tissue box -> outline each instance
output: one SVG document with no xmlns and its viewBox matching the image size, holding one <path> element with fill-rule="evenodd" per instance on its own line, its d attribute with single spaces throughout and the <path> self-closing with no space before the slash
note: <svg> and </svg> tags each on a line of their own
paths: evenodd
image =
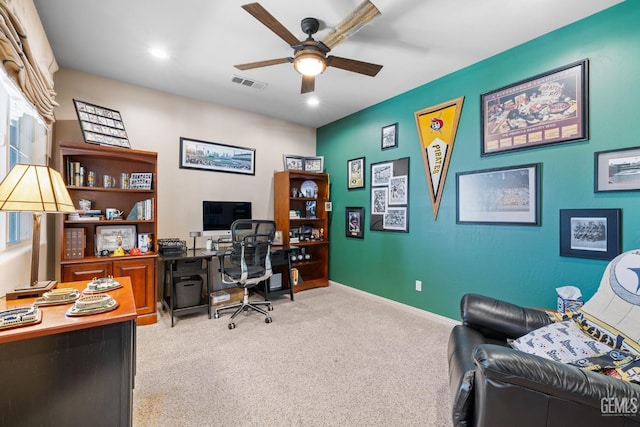
<svg viewBox="0 0 640 427">
<path fill-rule="evenodd" d="M 580 309 L 583 305 L 583 301 L 580 299 L 575 300 L 573 299 L 566 299 L 559 296 L 557 298 L 557 311 L 562 314 L 564 314 L 568 311 L 575 312 Z"/>
</svg>

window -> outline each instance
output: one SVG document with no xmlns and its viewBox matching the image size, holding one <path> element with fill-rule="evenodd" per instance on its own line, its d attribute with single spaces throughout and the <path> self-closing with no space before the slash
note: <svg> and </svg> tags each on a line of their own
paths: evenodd
<svg viewBox="0 0 640 427">
<path fill-rule="evenodd" d="M 33 107 L 25 98 L 4 70 L 0 68 L 0 178 L 4 178 L 16 163 L 39 164 L 45 164 L 47 143 L 47 127 Z M 31 239 L 32 221 L 32 213 L 25 213 L 11 212 L 9 213 L 0 213 L 0 249 L 4 249 L 8 245 Z"/>
</svg>

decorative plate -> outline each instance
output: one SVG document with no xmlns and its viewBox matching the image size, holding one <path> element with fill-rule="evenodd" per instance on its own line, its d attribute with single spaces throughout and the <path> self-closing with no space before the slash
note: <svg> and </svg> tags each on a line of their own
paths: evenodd
<svg viewBox="0 0 640 427">
<path fill-rule="evenodd" d="M 42 297 L 37 298 L 33 303 L 39 306 L 58 305 L 74 302 L 81 296 L 78 290 L 74 288 L 59 288 L 44 293 Z"/>
<path fill-rule="evenodd" d="M 97 314 L 107 312 L 116 309 L 118 306 L 118 302 L 109 295 L 104 294 L 100 295 L 92 295 L 79 298 L 72 307 L 67 310 L 66 314 L 69 316 L 81 316 Z"/>
<path fill-rule="evenodd" d="M 120 283 L 114 280 L 113 277 L 108 277 L 106 278 L 94 279 L 87 284 L 87 288 L 83 290 L 83 294 L 95 294 L 107 292 L 119 288 L 123 286 Z"/>
<path fill-rule="evenodd" d="M 302 197 L 313 198 L 317 198 L 318 191 L 318 187 L 316 183 L 314 181 L 310 180 L 306 180 L 301 184 L 300 191 L 302 195 Z"/>
<path fill-rule="evenodd" d="M 42 312 L 35 304 L 30 306 L 8 309 L 0 311 L 0 330 L 30 325 L 40 323 L 42 319 Z"/>
</svg>

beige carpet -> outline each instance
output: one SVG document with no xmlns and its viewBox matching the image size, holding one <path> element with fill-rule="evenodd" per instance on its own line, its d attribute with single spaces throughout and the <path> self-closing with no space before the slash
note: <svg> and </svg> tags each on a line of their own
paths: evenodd
<svg viewBox="0 0 640 427">
<path fill-rule="evenodd" d="M 226 328 L 230 311 L 219 319 L 208 319 L 206 313 L 180 317 L 172 329 L 168 313 L 160 311 L 158 324 L 137 328 L 137 371 L 134 395 L 134 426 L 391 426 L 451 426 L 446 353 L 446 347 L 450 326 L 435 322 L 419 312 L 340 285 L 297 293 L 293 302 L 284 296 L 274 300 L 273 323 L 265 324 L 263 316 L 253 313 L 239 316 L 234 331 Z"/>
</svg>

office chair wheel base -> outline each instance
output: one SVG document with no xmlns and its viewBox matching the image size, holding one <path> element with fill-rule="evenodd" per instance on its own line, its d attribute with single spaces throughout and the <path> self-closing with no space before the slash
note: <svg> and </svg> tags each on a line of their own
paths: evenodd
<svg viewBox="0 0 640 427">
<path fill-rule="evenodd" d="M 215 312 L 214 315 L 214 319 L 218 319 L 220 316 L 218 312 Z"/>
<path fill-rule="evenodd" d="M 272 323 L 272 321 L 273 321 L 271 317 L 266 317 L 265 319 L 265 323 Z"/>
<path fill-rule="evenodd" d="M 228 327 L 231 331 L 231 329 L 235 329 L 236 326 L 235 323 L 232 322 L 228 324 Z"/>
<path fill-rule="evenodd" d="M 269 305 L 267 308 L 268 311 L 273 311 L 273 309 L 274 309 L 272 305 Z"/>
</svg>

